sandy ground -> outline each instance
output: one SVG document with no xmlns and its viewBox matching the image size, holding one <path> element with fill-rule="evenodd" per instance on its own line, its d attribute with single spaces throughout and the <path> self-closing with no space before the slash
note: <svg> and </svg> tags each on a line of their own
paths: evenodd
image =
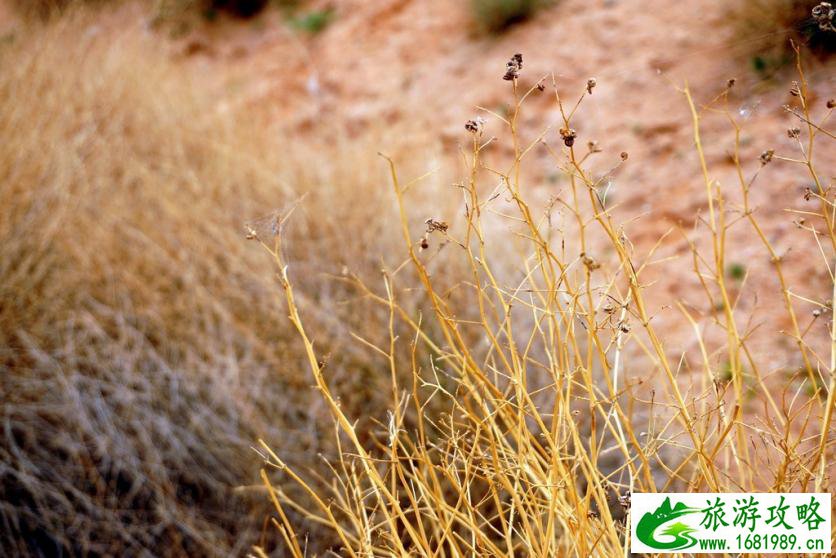
<svg viewBox="0 0 836 558">
<path fill-rule="evenodd" d="M 737 78 L 727 106 L 742 126 L 742 155 L 747 175 L 759 169 L 758 155 L 768 148 L 788 157 L 798 153 L 786 130 L 798 124 L 781 106 L 792 101 L 789 91 L 793 69 L 764 81 L 748 67 L 752 44 L 735 37 L 726 2 L 702 0 L 687 5 L 657 0 L 563 0 L 501 36 L 487 37 L 474 32 L 467 2 L 390 0 L 368 2 L 348 0 L 327 4 L 335 9 L 334 23 L 314 38 L 290 31 L 276 12 L 248 25 L 221 27 L 185 40 L 182 51 L 193 64 L 225 69 L 219 95 L 222 103 L 243 103 L 268 113 L 273 124 L 297 134 L 343 129 L 353 133 L 380 126 L 402 128 L 405 134 L 417 129 L 440 141 L 452 152 L 469 141 L 462 124 L 484 107 L 501 113 L 512 98 L 508 83 L 501 79 L 506 60 L 515 52 L 524 53 L 525 65 L 520 84 L 524 89 L 553 73 L 561 95 L 573 103 L 591 76 L 598 80 L 592 96 L 585 100 L 574 123 L 581 145 L 595 139 L 604 151 L 590 162 L 593 172 L 604 173 L 616 164 L 619 152 L 628 151 L 630 160 L 612 176 L 610 193 L 618 220 L 632 221 L 626 229 L 640 259 L 664 233 L 671 231 L 656 256 L 679 258 L 650 280 L 659 280 L 653 303 L 658 327 L 667 332 L 670 351 L 692 353 L 697 349 L 693 334 L 671 304 L 674 299 L 693 300 L 696 309 L 710 315 L 694 273 L 685 237 L 693 237 L 694 216 L 707 210 L 705 188 L 693 145 L 690 115 L 681 87 L 688 83 L 698 104 L 705 104 L 722 91 L 729 78 Z M 811 181 L 802 168 L 776 161 L 762 171 L 750 194 L 767 234 L 784 257 L 791 291 L 811 300 L 824 301 L 831 297 L 828 273 L 809 233 L 796 227 L 797 216 L 786 209 L 809 210 L 802 194 Z M 744 221 L 731 230 L 728 263 L 743 263 L 749 274 L 745 293 L 737 305 L 757 328 L 751 339 L 752 347 L 768 360 L 770 372 L 785 372 L 798 367 L 792 341 L 782 334 L 790 325 L 780 305 L 768 255 Z M 730 156 L 734 133 L 722 114 L 705 113 L 703 137 L 711 173 L 732 202 L 740 200 L 740 190 Z M 546 140 L 557 146 L 560 117 L 549 89 L 528 101 L 523 116 L 523 135 L 529 139 L 550 125 Z M 809 73 L 817 115 L 824 113 L 825 100 L 833 96 L 836 76 L 833 62 L 812 64 Z M 539 151 L 530 167 L 531 187 L 544 196 L 559 195 L 561 186 L 548 182 L 556 169 L 544 149 Z M 815 157 L 822 179 L 829 184 L 836 169 L 836 152 L 825 137 Z M 810 339 L 826 340 L 829 317 L 812 324 Z M 798 303 L 803 328 L 812 321 L 813 304 Z M 489 120 L 486 134 L 498 132 L 499 122 Z M 496 150 L 508 149 L 508 143 L 497 142 Z"/>
</svg>

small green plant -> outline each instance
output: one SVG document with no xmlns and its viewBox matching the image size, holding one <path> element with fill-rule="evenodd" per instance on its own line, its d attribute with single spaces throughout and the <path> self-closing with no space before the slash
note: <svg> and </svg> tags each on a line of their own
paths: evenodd
<svg viewBox="0 0 836 558">
<path fill-rule="evenodd" d="M 740 263 L 734 262 L 727 267 L 727 276 L 736 281 L 742 281 L 746 274 L 746 269 L 744 265 Z"/>
<path fill-rule="evenodd" d="M 481 30 L 491 33 L 500 33 L 515 24 L 529 19 L 541 8 L 547 3 L 543 0 L 472 0 L 473 15 L 478 26 Z"/>
<path fill-rule="evenodd" d="M 776 58 L 760 55 L 755 55 L 750 60 L 750 65 L 753 71 L 761 78 L 767 77 L 777 69 L 785 65 L 786 63 L 782 58 L 774 59 Z"/>
<path fill-rule="evenodd" d="M 734 375 L 734 371 L 731 362 L 727 359 L 723 364 L 722 368 L 719 372 L 717 376 L 717 380 L 724 384 L 727 384 L 733 380 Z"/>
<path fill-rule="evenodd" d="M 292 27 L 298 30 L 312 34 L 316 34 L 321 32 L 332 22 L 334 14 L 332 9 L 327 9 L 323 10 L 315 10 L 292 17 L 289 22 Z"/>
</svg>

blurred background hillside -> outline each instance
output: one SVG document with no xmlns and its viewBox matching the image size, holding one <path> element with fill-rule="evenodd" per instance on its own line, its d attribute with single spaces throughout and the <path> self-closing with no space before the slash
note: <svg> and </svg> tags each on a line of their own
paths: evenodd
<svg viewBox="0 0 836 558">
<path fill-rule="evenodd" d="M 332 422 L 305 369 L 303 348 L 287 322 L 272 264 L 246 236 L 245 224 L 259 231 L 281 230 L 306 314 L 335 391 L 352 416 L 363 416 L 369 441 L 384 433 L 387 370 L 376 355 L 351 335 L 385 344 L 388 313 L 357 289 L 353 276 L 380 287 L 380 269 L 395 269 L 406 259 L 381 150 L 398 162 L 405 177 L 433 173 L 410 199 L 418 226 L 429 217 L 455 222 L 462 165 L 458 150 L 470 144 L 463 124 L 482 108 L 501 116 L 510 110 L 504 64 L 515 51 L 525 54 L 524 90 L 544 79 L 573 100 L 593 77 L 596 87 L 575 121 L 582 145 L 594 141 L 611 156 L 587 163 L 602 177 L 622 151 L 630 161 L 608 179 L 608 193 L 639 254 L 647 254 L 667 232 L 655 257 L 682 259 L 658 277 L 650 299 L 672 355 L 698 352 L 691 328 L 666 311 L 672 300 L 696 299 L 701 288 L 688 255 L 695 219 L 705 208 L 705 193 L 693 147 L 689 110 L 677 88 L 688 82 L 698 102 L 709 102 L 734 78 L 729 108 L 745 122 L 741 156 L 752 163 L 767 149 L 790 151 L 795 118 L 781 107 L 791 100 L 794 60 L 790 39 L 801 45 L 814 103 L 822 104 L 836 92 L 835 33 L 823 33 L 809 14 L 816 2 L 787 0 L 669 2 L 665 0 L 296 0 L 6 0 L 0 6 L 0 419 L 0 554 L 7 556 L 244 556 L 254 543 L 283 556 L 278 535 L 264 525 L 270 504 L 257 476 L 263 460 L 253 448 L 261 437 L 291 464 L 330 476 L 320 456 L 332 453 Z M 807 182 L 788 164 L 777 160 L 751 194 L 765 232 L 780 250 L 805 317 L 830 294 L 831 279 L 787 207 L 803 208 Z M 750 347 L 769 361 L 777 382 L 800 367 L 791 339 L 774 335 L 789 326 L 777 305 L 766 305 L 756 294 L 774 287 L 768 255 L 731 232 L 732 281 L 751 275 L 738 307 L 769 326 L 753 334 Z M 722 184 L 737 180 L 728 149 L 735 135 L 719 112 L 704 117 L 706 155 Z M 545 150 L 535 152 L 525 174 L 532 196 L 545 206 L 564 181 Z M 533 95 L 520 124 L 527 141 L 561 122 L 551 90 Z M 400 302 L 416 314 L 428 304 L 405 278 Z M 826 182 L 836 174 L 836 149 L 815 153 Z M 311 553 L 329 548 L 332 538 L 308 523 Z M 440 248 L 429 266 L 442 279 L 453 267 Z M 827 325 L 813 323 L 810 344 L 828 345 Z M 498 139 L 491 152 L 500 161 L 512 155 L 511 142 Z M 639 348 L 626 370 L 643 374 Z M 281 226 L 275 216 L 293 208 L 293 218 Z"/>
</svg>

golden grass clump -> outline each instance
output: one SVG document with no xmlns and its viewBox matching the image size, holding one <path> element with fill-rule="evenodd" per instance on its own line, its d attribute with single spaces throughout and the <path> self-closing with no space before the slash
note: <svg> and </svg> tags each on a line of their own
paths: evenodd
<svg viewBox="0 0 836 558">
<path fill-rule="evenodd" d="M 0 215 L 2 306 L 0 310 L 0 344 L 3 348 L 3 422 L 8 425 L 1 446 L 4 533 L 1 547 L 12 554 L 69 552 L 103 554 L 133 553 L 168 547 L 168 554 L 230 552 L 246 541 L 247 509 L 231 487 L 248 482 L 249 467 L 236 456 L 246 450 L 250 436 L 266 431 L 264 417 L 291 411 L 254 395 L 264 390 L 279 398 L 281 380 L 272 373 L 280 362 L 271 312 L 254 301 L 269 296 L 268 281 L 253 280 L 260 266 L 236 251 L 235 219 L 259 204 L 240 199 L 264 198 L 249 185 L 264 182 L 263 170 L 228 149 L 244 136 L 224 125 L 156 56 L 148 39 L 136 33 L 107 37 L 92 23 L 66 20 L 2 51 L 4 72 L 0 82 L 0 128 L 7 139 L 0 150 L 0 185 L 4 202 Z"/>
<path fill-rule="evenodd" d="M 483 118 L 466 122 L 473 141 L 464 157 L 466 175 L 457 186 L 460 220 L 417 230 L 410 214 L 413 201 L 423 197 L 421 179 L 405 181 L 392 158 L 385 157 L 402 222 L 402 237 L 412 272 L 431 303 L 432 313 L 414 314 L 402 306 L 399 294 L 414 284 L 401 267 L 387 271 L 376 300 L 390 315 L 388 340 L 374 347 L 390 373 L 387 429 L 372 447 L 331 390 L 304 309 L 299 308 L 296 281 L 285 272 L 293 263 L 279 239 L 257 237 L 276 264 L 290 320 L 306 347 L 308 369 L 336 423 L 342 452 L 333 465 L 333 480 L 325 491 L 263 440 L 260 444 L 266 466 L 262 477 L 275 505 L 273 524 L 286 542 L 288 556 L 305 557 L 305 536 L 288 514 L 300 512 L 340 537 L 335 556 L 628 556 L 625 523 L 632 491 L 750 492 L 831 491 L 836 347 L 836 324 L 812 328 L 799 312 L 807 303 L 831 317 L 836 288 L 833 265 L 836 239 L 833 187 L 816 168 L 815 153 L 832 148 L 833 136 L 826 127 L 833 103 L 812 105 L 801 63 L 793 111 L 800 130 L 791 132 L 795 153 L 772 151 L 767 159 L 742 159 L 739 118 L 728 107 L 728 88 L 703 106 L 684 88 L 682 107 L 692 115 L 695 177 L 706 196 L 706 211 L 695 223 L 699 238 L 691 241 L 693 269 L 706 298 L 701 304 L 672 301 L 668 311 L 697 342 L 696 357 L 666 345 L 667 327 L 660 326 L 652 304 L 654 270 L 676 264 L 655 256 L 657 246 L 639 254 L 630 240 L 630 229 L 603 200 L 605 180 L 589 172 L 590 157 L 607 157 L 592 142 L 586 151 L 572 124 L 590 91 L 567 103 L 564 92 L 552 81 L 555 107 L 563 121 L 533 137 L 520 130 L 526 99 L 544 88 L 520 89 L 520 71 L 510 79 L 513 108 L 507 118 L 491 113 L 491 130 L 505 129 L 498 137 L 488 135 Z M 749 194 L 778 161 L 798 167 L 798 179 L 810 182 L 802 230 L 829 278 L 826 301 L 806 300 L 788 283 L 784 257 L 758 220 Z M 756 327 L 738 305 L 741 295 L 727 276 L 733 236 L 757 247 L 775 286 L 768 299 L 783 310 L 787 330 L 770 322 Z M 715 180 L 703 150 L 702 119 L 720 114 L 737 134 L 730 150 L 739 182 L 722 185 Z M 547 152 L 567 179 L 548 204 L 537 204 L 523 168 L 538 150 Z M 462 266 L 453 287 L 438 285 L 422 249 L 428 235 L 444 237 Z M 801 368 L 790 378 L 776 374 L 771 354 L 752 351 L 752 337 L 761 327 L 772 344 L 789 337 Z M 497 218 L 513 235 L 515 260 L 500 258 L 495 234 Z M 318 504 L 305 509 L 286 491 L 295 483 Z M 511 161 L 504 161 L 491 146 L 513 144 Z M 610 156 L 611 172 L 630 161 L 624 153 Z M 428 404 L 447 409 L 441 414 L 427 414 Z M 403 346 L 411 352 L 410 359 L 398 357 Z M 398 325 L 406 325 L 411 335 L 398 334 Z"/>
<path fill-rule="evenodd" d="M 317 436 L 317 417 L 327 416 L 303 373 L 304 347 L 279 318 L 269 266 L 245 238 L 245 221 L 260 231 L 272 229 L 274 208 L 296 205 L 295 220 L 283 235 L 302 286 L 297 300 L 324 335 L 319 347 L 333 355 L 327 361 L 346 409 L 357 410 L 386 394 L 365 353 L 355 347 L 348 330 L 375 341 L 374 324 L 388 313 L 363 302 L 346 303 L 357 292 L 345 282 L 325 279 L 340 275 L 344 267 L 377 276 L 381 253 L 389 253 L 395 214 L 383 206 L 386 184 L 383 169 L 363 164 L 364 142 L 330 135 L 328 144 L 303 146 L 284 141 L 260 124 L 258 112 L 216 104 L 196 76 L 181 75 L 158 39 L 140 25 L 115 32 L 82 15 L 70 14 L 46 26 L 35 26 L 0 48 L 0 131 L 5 139 L 0 147 L 0 381 L 3 433 L 0 447 L 0 555 L 239 555 L 256 542 L 269 547 L 276 533 L 261 534 L 266 501 L 258 485 L 259 457 L 249 447 L 261 436 L 285 451 L 294 464 L 316 465 L 318 452 L 328 453 L 332 443 Z M 330 540 L 325 532 L 311 548 Z"/>
</svg>

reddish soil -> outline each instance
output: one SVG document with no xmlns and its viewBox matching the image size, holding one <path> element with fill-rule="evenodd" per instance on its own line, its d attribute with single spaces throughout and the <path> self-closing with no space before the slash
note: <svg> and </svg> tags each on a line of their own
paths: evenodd
<svg viewBox="0 0 836 558">
<path fill-rule="evenodd" d="M 696 350 L 693 333 L 670 303 L 678 299 L 693 300 L 697 310 L 709 314 L 694 273 L 685 236 L 693 237 L 694 216 L 707 208 L 705 188 L 694 149 L 690 113 L 681 88 L 687 81 L 698 104 L 705 104 L 723 90 L 729 78 L 737 78 L 727 106 L 743 126 L 742 156 L 748 176 L 760 167 L 758 156 L 768 148 L 786 156 L 798 156 L 798 145 L 787 136 L 787 129 L 800 124 L 781 107 L 794 99 L 789 95 L 790 81 L 797 78 L 790 67 L 766 81 L 749 69 L 752 43 L 736 37 L 726 2 L 701 1 L 687 6 L 658 0 L 564 0 L 501 35 L 488 37 L 474 32 L 468 2 L 389 0 L 369 2 L 347 0 L 335 3 L 334 23 L 313 38 L 289 30 L 278 13 L 269 14 L 252 24 L 222 27 L 187 45 L 212 44 L 212 52 L 194 55 L 195 63 L 227 68 L 227 90 L 236 94 L 224 102 L 246 103 L 268 111 L 281 127 L 297 133 L 345 128 L 353 133 L 366 127 L 402 127 L 405 133 L 418 129 L 451 148 L 469 141 L 462 124 L 483 106 L 500 113 L 512 98 L 509 83 L 501 79 L 506 61 L 514 52 L 524 53 L 523 90 L 553 72 L 561 95 L 573 103 L 592 75 L 598 80 L 593 94 L 584 102 L 574 122 L 580 146 L 595 138 L 604 151 L 589 163 L 593 172 L 605 173 L 616 164 L 620 151 L 628 151 L 630 160 L 613 175 L 612 195 L 619 220 L 639 219 L 626 227 L 639 258 L 665 233 L 673 230 L 656 257 L 679 256 L 667 264 L 656 293 L 657 318 L 673 352 Z M 807 210 L 813 206 L 802 198 L 810 177 L 797 165 L 775 161 L 762 171 L 750 194 L 762 225 L 784 259 L 792 292 L 820 303 L 832 297 L 827 269 L 809 233 L 793 224 L 800 217 L 786 209 Z M 737 307 L 753 314 L 751 325 L 762 324 L 751 339 L 754 350 L 773 364 L 768 371 L 785 371 L 798 367 L 792 341 L 780 333 L 790 327 L 781 306 L 768 255 L 746 222 L 732 228 L 728 262 L 743 264 L 750 275 Z M 732 202 L 740 200 L 740 189 L 730 157 L 734 134 L 723 114 L 705 113 L 703 140 L 711 173 Z M 529 139 L 551 125 L 546 141 L 559 146 L 560 116 L 549 88 L 528 101 L 523 116 L 523 135 Z M 812 61 L 809 70 L 815 114 L 822 115 L 836 84 L 833 60 L 826 64 Z M 534 189 L 561 190 L 547 182 L 556 169 L 544 150 L 538 151 L 531 178 Z M 815 158 L 822 178 L 828 184 L 836 170 L 836 152 L 824 137 Z M 827 317 L 812 326 L 811 339 L 827 340 Z M 803 328 L 810 322 L 814 305 L 798 303 Z M 489 120 L 486 133 L 499 133 L 499 122 Z"/>
</svg>

